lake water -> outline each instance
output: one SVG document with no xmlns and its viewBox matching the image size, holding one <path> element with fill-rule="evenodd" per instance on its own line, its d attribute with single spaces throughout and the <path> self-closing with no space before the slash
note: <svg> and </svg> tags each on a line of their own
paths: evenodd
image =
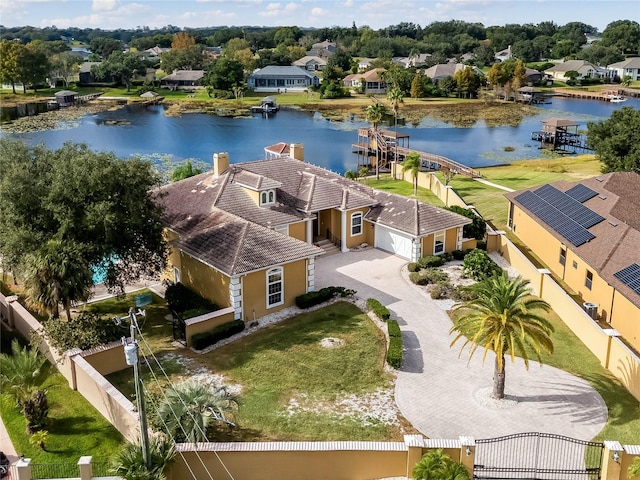
<svg viewBox="0 0 640 480">
<path fill-rule="evenodd" d="M 200 166 L 210 165 L 213 152 L 229 152 L 232 163 L 264 158 L 264 147 L 278 142 L 303 143 L 307 161 L 340 173 L 356 167 L 356 157 L 351 150 L 351 145 L 357 142 L 357 129 L 369 125 L 356 117 L 343 121 L 329 121 L 317 113 L 283 109 L 274 116 L 267 118 L 257 115 L 250 118 L 228 118 L 205 114 L 186 114 L 181 117 L 166 117 L 162 106 L 139 107 L 127 106 L 117 111 L 88 115 L 77 121 L 55 130 L 9 135 L 33 145 L 43 143 L 50 148 L 59 148 L 65 141 L 86 142 L 95 150 L 114 151 L 119 158 L 140 154 L 167 169 L 188 158 L 198 159 Z M 586 122 L 607 119 L 614 110 L 627 106 L 640 108 L 640 100 L 631 100 L 616 104 L 591 100 L 579 100 L 554 97 L 551 104 L 539 105 L 537 114 L 524 118 L 518 126 L 488 126 L 481 120 L 469 128 L 457 127 L 447 122 L 426 118 L 416 126 L 399 126 L 398 131 L 410 135 L 410 146 L 416 149 L 442 155 L 472 167 L 497 165 L 524 158 L 536 158 L 540 156 L 538 144 L 530 139 L 531 131 L 540 130 L 542 120 L 553 117 L 570 119 L 580 123 L 579 129 L 586 130 Z M 125 125 L 113 125 L 112 121 L 123 121 Z M 506 146 L 513 147 L 514 151 L 504 152 Z"/>
</svg>

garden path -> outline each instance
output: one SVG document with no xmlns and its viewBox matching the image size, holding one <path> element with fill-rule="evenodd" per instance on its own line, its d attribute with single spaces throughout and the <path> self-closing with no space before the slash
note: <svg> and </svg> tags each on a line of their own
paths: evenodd
<svg viewBox="0 0 640 480">
<path fill-rule="evenodd" d="M 403 366 L 397 373 L 395 392 L 396 402 L 403 415 L 423 434 L 432 438 L 456 438 L 461 435 L 488 438 L 522 432 L 541 432 L 558 434 L 590 441 L 605 425 L 607 418 L 607 407 L 600 395 L 588 382 L 556 368 L 532 362 L 528 371 L 520 359 L 506 365 L 506 400 L 497 402 L 489 398 L 492 384 L 494 356 L 490 353 L 484 366 L 480 352 L 469 361 L 466 349 L 462 354 L 458 343 L 451 349 L 450 319 L 437 303 L 409 282 L 405 272 L 407 261 L 376 249 L 364 250 L 317 258 L 315 272 L 315 289 L 327 286 L 343 286 L 355 289 L 359 298 L 376 298 L 390 309 L 393 318 L 397 319 L 403 332 L 404 354 Z"/>
</svg>

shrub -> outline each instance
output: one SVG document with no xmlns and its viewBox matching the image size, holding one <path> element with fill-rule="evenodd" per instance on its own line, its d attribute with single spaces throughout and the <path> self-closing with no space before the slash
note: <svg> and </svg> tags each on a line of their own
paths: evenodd
<svg viewBox="0 0 640 480">
<path fill-rule="evenodd" d="M 438 267 L 444 265 L 446 259 L 441 256 L 425 256 L 427 257 L 422 257 L 418 260 L 418 264 L 421 268 L 425 268 Z"/>
<path fill-rule="evenodd" d="M 313 291 L 296 297 L 295 301 L 297 306 L 302 309 L 306 309 L 332 299 L 337 296 L 344 297 L 352 297 L 356 292 L 355 290 L 344 288 L 346 287 L 339 287 L 331 286 L 323 288 L 318 291 Z"/>
<path fill-rule="evenodd" d="M 439 269 L 435 268 L 429 268 L 424 271 L 422 275 L 425 280 L 427 284 L 434 283 L 445 283 L 449 281 L 449 275 L 445 272 Z"/>
<path fill-rule="evenodd" d="M 366 301 L 367 307 L 374 312 L 377 317 L 383 320 L 387 320 L 390 318 L 390 314 L 389 310 L 376 299 L 370 298 Z"/>
<path fill-rule="evenodd" d="M 455 260 L 463 260 L 465 256 L 468 251 L 456 250 L 455 249 L 452 253 L 452 258 Z"/>
<path fill-rule="evenodd" d="M 218 310 L 217 306 L 209 300 L 204 298 L 181 283 L 170 284 L 166 289 L 165 298 L 170 309 L 180 313 L 190 310 L 203 310 L 207 312 Z"/>
<path fill-rule="evenodd" d="M 487 249 L 487 245 L 486 241 L 482 240 L 478 240 L 475 248 L 486 251 Z"/>
<path fill-rule="evenodd" d="M 426 278 L 421 274 L 417 272 L 413 272 L 409 274 L 409 278 L 411 282 L 417 285 L 424 285 L 428 284 L 428 282 Z"/>
<path fill-rule="evenodd" d="M 245 326 L 244 322 L 241 320 L 236 320 L 219 325 L 210 331 L 194 334 L 191 338 L 192 347 L 198 350 L 201 350 L 221 340 L 229 337 L 244 330 Z"/>
<path fill-rule="evenodd" d="M 123 328 L 127 325 L 116 326 L 112 319 L 104 319 L 98 315 L 84 312 L 71 321 L 64 321 L 60 319 L 52 319 L 45 321 L 43 327 L 44 335 L 49 339 L 50 343 L 60 355 L 70 349 L 77 348 L 85 350 L 118 340 L 128 334 L 128 328 Z"/>
<path fill-rule="evenodd" d="M 463 265 L 463 271 L 466 276 L 475 280 L 479 281 L 492 276 L 492 275 L 501 273 L 502 271 L 500 267 L 492 260 L 484 250 L 474 249 L 466 255 Z"/>
<path fill-rule="evenodd" d="M 469 209 L 454 205 L 449 207 L 448 210 L 471 219 L 472 223 L 463 227 L 463 235 L 467 238 L 475 238 L 476 240 L 480 240 L 484 239 L 486 232 L 486 221 Z"/>
<path fill-rule="evenodd" d="M 454 287 L 451 293 L 451 298 L 456 301 L 461 302 L 465 302 L 470 301 L 478 297 L 477 296 L 473 288 L 469 286 L 463 286 L 457 285 L 459 286 Z"/>
<path fill-rule="evenodd" d="M 408 264 L 407 268 L 409 272 L 417 272 L 420 270 L 420 266 L 416 263 L 414 262 L 412 262 Z"/>
<path fill-rule="evenodd" d="M 390 340 L 386 358 L 388 364 L 392 367 L 397 369 L 401 367 L 403 354 L 402 345 L 402 338 L 400 329 L 396 320 L 389 320 L 387 323 Z"/>
<path fill-rule="evenodd" d="M 432 299 L 438 299 L 447 298 L 448 294 L 449 294 L 449 290 L 446 285 L 435 285 L 432 290 L 431 289 L 430 295 Z"/>
</svg>

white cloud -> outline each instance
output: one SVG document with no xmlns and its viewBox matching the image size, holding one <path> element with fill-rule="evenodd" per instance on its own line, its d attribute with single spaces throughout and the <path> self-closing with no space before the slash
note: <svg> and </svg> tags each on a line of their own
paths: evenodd
<svg viewBox="0 0 640 480">
<path fill-rule="evenodd" d="M 294 2 L 289 2 L 284 8 L 285 11 L 289 12 L 293 12 L 297 11 L 300 7 L 300 5 Z"/>
<path fill-rule="evenodd" d="M 117 9 L 118 5 L 118 0 L 93 0 L 92 6 L 92 10 L 97 12 L 108 11 L 113 11 Z"/>
<path fill-rule="evenodd" d="M 317 17 L 326 16 L 328 13 L 328 11 L 322 8 L 318 7 L 313 7 L 310 12 L 312 16 Z"/>
</svg>

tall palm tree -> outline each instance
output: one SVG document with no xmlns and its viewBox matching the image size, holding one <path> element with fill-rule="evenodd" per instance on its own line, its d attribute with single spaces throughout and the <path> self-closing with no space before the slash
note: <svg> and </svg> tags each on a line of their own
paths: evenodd
<svg viewBox="0 0 640 480">
<path fill-rule="evenodd" d="M 412 179 L 414 196 L 418 195 L 417 194 L 417 184 L 418 174 L 420 170 L 421 164 L 420 157 L 417 152 L 413 152 L 408 154 L 402 164 L 403 173 L 407 171 L 411 172 Z"/>
<path fill-rule="evenodd" d="M 395 86 L 387 92 L 387 98 L 391 104 L 392 109 L 394 116 L 394 127 L 396 147 L 395 151 L 394 160 L 397 161 L 397 146 L 398 142 L 397 135 L 397 123 L 400 105 L 403 103 L 404 93 L 399 87 Z"/>
<path fill-rule="evenodd" d="M 14 339 L 11 344 L 11 354 L 4 353 L 0 354 L 0 385 L 3 392 L 9 392 L 20 406 L 33 395 L 44 383 L 48 378 L 51 365 L 45 357 L 34 347 L 21 346 L 17 339 Z"/>
<path fill-rule="evenodd" d="M 529 281 L 519 277 L 512 280 L 508 278 L 507 273 L 480 281 L 473 287 L 478 297 L 454 308 L 460 315 L 449 332 L 458 332 L 451 344 L 452 347 L 461 337 L 465 339 L 463 348 L 469 344 L 469 357 L 473 356 L 479 346 L 484 348 L 483 362 L 490 350 L 496 353 L 493 392 L 493 398 L 504 399 L 505 379 L 505 354 L 509 354 L 513 363 L 516 355 L 521 357 L 528 369 L 531 354 L 540 362 L 542 348 L 548 353 L 553 353 L 553 343 L 550 335 L 554 330 L 553 326 L 542 314 L 550 309 L 549 303 L 532 295 L 528 285 Z"/>
<path fill-rule="evenodd" d="M 224 388 L 194 381 L 187 381 L 177 385 L 167 393 L 166 397 L 158 409 L 158 414 L 172 437 L 189 442 L 207 442 L 207 429 L 217 423 L 222 423 L 231 425 L 236 413 L 238 405 L 238 399 Z"/>
<path fill-rule="evenodd" d="M 166 480 L 166 472 L 168 467 L 174 462 L 176 453 L 174 444 L 172 441 L 162 438 L 151 438 L 149 444 L 149 467 L 146 466 L 143 457 L 141 445 L 134 443 L 128 443 L 119 451 L 114 460 L 113 472 L 125 480 Z"/>
<path fill-rule="evenodd" d="M 71 320 L 70 308 L 73 301 L 84 301 L 90 296 L 90 290 L 93 285 L 92 271 L 83 256 L 80 247 L 68 242 L 63 242 L 59 240 L 51 240 L 46 243 L 36 252 L 28 257 L 26 264 L 25 284 L 31 304 L 40 310 L 49 313 L 54 319 L 59 316 L 58 305 L 62 304 L 67 316 L 67 320 Z"/>
<path fill-rule="evenodd" d="M 386 107 L 382 104 L 377 102 L 368 106 L 366 109 L 365 113 L 367 121 L 373 124 L 374 130 L 376 130 L 379 124 L 387 113 Z"/>
</svg>

